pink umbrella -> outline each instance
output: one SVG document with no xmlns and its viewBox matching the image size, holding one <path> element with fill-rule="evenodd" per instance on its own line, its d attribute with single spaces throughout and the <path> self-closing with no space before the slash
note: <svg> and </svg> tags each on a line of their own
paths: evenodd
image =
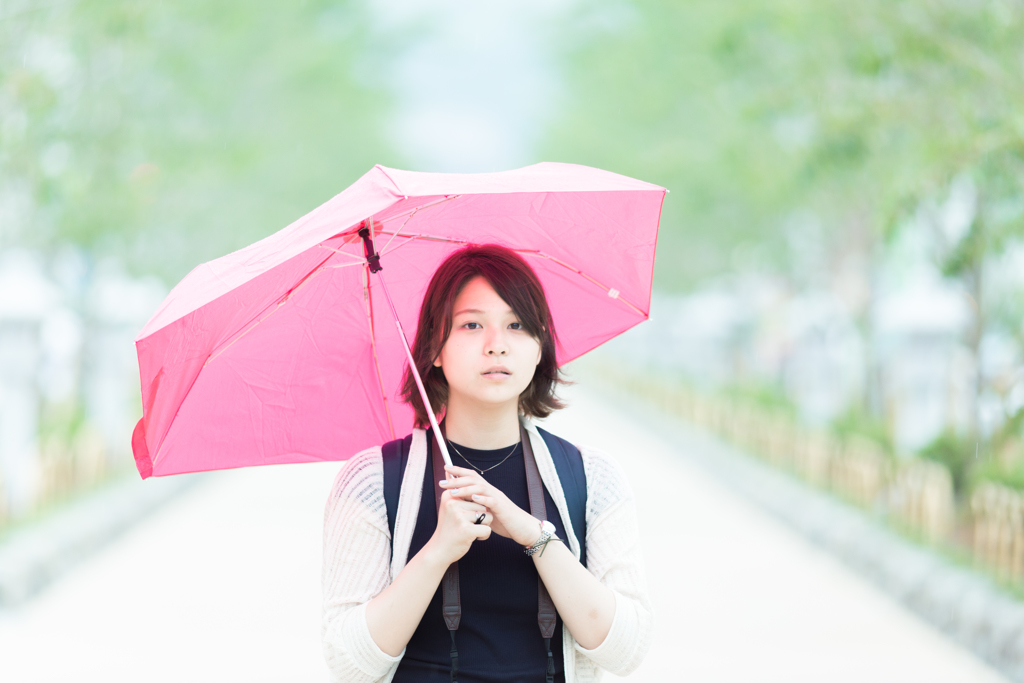
<svg viewBox="0 0 1024 683">
<path fill-rule="evenodd" d="M 407 355 L 396 322 L 414 336 L 420 303 L 431 274 L 450 253 L 468 243 L 505 245 L 524 256 L 540 277 L 548 297 L 559 336 L 558 362 L 562 365 L 648 318 L 657 231 L 665 189 L 609 172 L 578 165 L 543 163 L 512 171 L 480 174 L 431 174 L 375 166 L 348 189 L 284 229 L 248 247 L 195 268 L 172 291 L 136 338 L 144 410 L 131 442 L 141 477 L 259 465 L 345 459 L 360 450 L 409 433 L 413 420 L 412 410 L 397 398 Z M 371 274 L 365 248 L 377 253 L 384 272 Z M 379 295 L 385 278 L 389 296 Z"/>
</svg>

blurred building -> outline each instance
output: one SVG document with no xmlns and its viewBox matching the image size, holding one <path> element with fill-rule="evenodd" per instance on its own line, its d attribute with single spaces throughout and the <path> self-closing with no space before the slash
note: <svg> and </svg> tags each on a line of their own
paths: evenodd
<svg viewBox="0 0 1024 683">
<path fill-rule="evenodd" d="M 130 437 L 138 413 L 138 377 L 133 338 L 166 293 L 165 288 L 155 280 L 130 278 L 114 261 L 93 265 L 84 253 L 70 248 L 46 256 L 26 250 L 9 249 L 0 254 L 0 513 L 0 521 L 27 515 L 54 499 L 93 484 L 109 474 L 126 471 L 131 467 Z"/>
<path fill-rule="evenodd" d="M 728 276 L 681 296 L 654 295 L 650 322 L 629 332 L 608 347 L 622 361 L 675 374 L 706 392 L 739 387 L 769 387 L 795 406 L 802 422 L 815 426 L 827 425 L 851 410 L 861 410 L 874 400 L 878 414 L 887 424 L 897 451 L 909 453 L 922 448 L 946 430 L 964 434 L 977 418 L 982 435 L 993 435 L 1024 403 L 1024 374 L 1019 371 L 1024 353 L 1017 337 L 996 326 L 987 327 L 976 358 L 966 341 L 975 322 L 976 306 L 961 282 L 943 277 L 934 260 L 934 246 L 925 227 L 909 225 L 901 243 L 893 246 L 889 257 L 876 266 L 874 292 L 866 303 L 846 295 L 836 279 L 819 286 L 799 286 L 779 275 L 751 272 Z M 1006 292 L 1019 291 L 1024 272 L 1024 255 L 1009 254 L 1008 264 L 990 269 L 990 288 Z"/>
</svg>

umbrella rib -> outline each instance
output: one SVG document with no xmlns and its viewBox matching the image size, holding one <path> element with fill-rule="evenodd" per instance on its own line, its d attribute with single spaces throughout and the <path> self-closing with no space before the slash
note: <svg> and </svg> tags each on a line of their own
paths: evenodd
<svg viewBox="0 0 1024 683">
<path fill-rule="evenodd" d="M 462 197 L 462 194 L 457 194 L 453 195 L 446 195 L 441 199 L 415 207 L 407 212 L 394 215 L 386 218 L 376 219 L 381 224 L 393 221 L 403 217 L 411 216 L 421 210 L 433 207 Z M 378 230 L 378 234 L 389 234 Z"/>
<path fill-rule="evenodd" d="M 249 327 L 236 336 L 228 343 L 209 355 L 201 368 L 200 373 L 216 358 L 221 355 L 236 342 L 250 332 L 275 313 L 290 299 L 292 295 L 302 287 L 316 274 L 320 272 L 325 268 L 324 264 L 332 257 L 328 256 L 306 275 L 280 299 L 269 313 L 251 323 Z M 160 445 L 152 459 L 154 469 L 163 455 L 167 435 L 173 427 L 174 420 L 173 418 L 164 433 Z M 183 405 L 199 377 L 198 372 L 178 407 Z"/>
<path fill-rule="evenodd" d="M 397 245 L 392 251 L 396 250 L 401 247 L 413 241 L 417 240 L 441 242 L 461 245 L 469 243 L 464 240 L 415 233 L 409 234 L 382 232 L 378 234 L 391 234 L 395 237 L 401 237 L 407 239 L 404 243 Z M 381 250 L 381 254 L 385 253 Z"/>
<path fill-rule="evenodd" d="M 525 255 L 547 259 L 572 271 L 593 283 L 607 292 L 608 296 L 621 301 L 641 315 L 646 319 L 649 316 L 627 299 L 621 296 L 619 290 L 610 288 L 581 270 L 557 258 L 537 250 L 513 249 L 513 251 Z"/>
<path fill-rule="evenodd" d="M 609 297 L 619 300 L 645 318 L 650 316 L 633 303 L 621 295 L 620 291 L 609 287 L 583 271 L 557 258 L 538 250 L 518 249 L 513 248 L 512 250 L 523 255 L 532 256 L 549 260 L 575 273 L 588 280 L 605 291 Z M 396 246 L 393 251 L 398 249 L 415 240 L 435 241 L 456 244 L 467 244 L 466 240 L 460 240 L 433 235 L 419 233 L 401 234 L 401 227 L 398 232 L 390 233 L 382 230 L 376 234 L 389 234 L 393 236 L 385 245 L 385 250 L 395 237 L 404 237 L 406 241 Z M 384 254 L 383 248 L 379 253 Z"/>
<path fill-rule="evenodd" d="M 372 289 L 370 286 L 370 277 L 369 266 L 367 263 L 365 272 L 366 282 L 364 286 L 366 304 L 365 308 L 367 315 L 369 329 L 374 363 L 378 381 L 391 435 L 391 440 L 397 438 L 395 432 L 390 411 L 390 407 L 385 390 L 378 357 L 375 335 L 375 329 L 373 313 Z"/>
<path fill-rule="evenodd" d="M 430 241 L 448 242 L 458 244 L 463 244 L 468 243 L 464 240 L 444 237 L 419 233 L 411 233 L 407 234 L 397 233 L 393 233 L 385 231 L 382 231 L 377 234 L 388 235 L 393 235 L 397 237 L 402 237 L 411 240 L 418 239 Z"/>
<path fill-rule="evenodd" d="M 621 295 L 620 291 L 609 287 L 588 274 L 558 258 L 537 250 L 519 249 L 512 248 L 512 250 L 523 255 L 547 259 L 583 277 L 602 289 L 611 297 L 620 301 L 635 311 L 646 319 L 650 316 L 633 303 Z M 392 233 L 381 231 L 376 234 L 391 234 L 392 238 L 400 236 L 406 238 L 405 242 L 396 246 L 392 251 L 396 250 L 415 240 L 435 241 L 456 244 L 467 244 L 466 240 L 460 240 L 444 237 L 419 233 L 401 234 L 401 227 L 397 232 Z M 390 245 L 391 240 L 385 246 Z M 385 252 L 381 250 L 381 255 Z"/>
<path fill-rule="evenodd" d="M 439 200 L 413 208 L 409 211 L 385 218 L 374 220 L 371 216 L 369 220 L 372 232 L 371 237 L 378 235 L 390 235 L 390 238 L 383 248 L 378 250 L 378 254 L 383 254 L 396 237 L 407 237 L 401 232 L 413 217 L 422 210 L 430 208 L 461 197 L 461 193 L 456 195 L 448 195 Z M 316 246 L 356 260 L 352 263 L 365 263 L 365 256 L 350 253 L 321 243 Z M 394 221 L 404 217 L 406 219 L 397 231 L 373 230 L 373 226 L 378 225 L 382 226 L 387 222 Z M 353 235 L 349 232 L 342 235 Z"/>
<path fill-rule="evenodd" d="M 340 255 L 355 259 L 351 264 L 361 264 L 365 263 L 365 257 L 347 252 L 331 247 L 325 245 L 321 243 L 316 246 L 326 250 L 331 251 Z"/>
<path fill-rule="evenodd" d="M 338 264 L 339 265 L 322 266 L 320 270 L 331 269 L 335 269 L 348 268 L 348 267 L 365 265 L 365 260 L 360 262 L 354 262 Z"/>
<path fill-rule="evenodd" d="M 324 265 L 332 256 L 328 256 L 325 260 L 321 262 L 311 271 L 304 276 L 302 280 L 293 287 L 281 298 L 270 312 L 265 315 L 254 322 L 246 329 L 235 337 L 227 344 L 208 357 L 203 366 L 205 368 L 213 360 L 222 354 L 235 343 L 279 310 L 291 298 L 293 294 L 306 284 L 312 277 L 329 266 Z M 357 264 L 342 264 L 345 265 L 359 265 Z"/>
<path fill-rule="evenodd" d="M 380 254 L 384 254 L 394 239 L 399 236 L 404 228 L 416 213 L 418 209 L 412 211 L 396 232 L 394 232 L 385 244 L 379 251 Z M 380 232 L 377 234 L 384 234 L 386 233 Z"/>
<path fill-rule="evenodd" d="M 382 230 L 378 230 L 377 234 L 391 234 L 390 238 L 378 252 L 383 255 L 386 251 L 394 239 L 399 236 L 405 236 L 402 232 L 411 219 L 421 210 L 430 208 L 455 199 L 462 197 L 461 194 L 446 196 L 442 199 L 431 203 L 416 207 L 406 214 L 400 214 L 378 221 L 382 225 L 387 221 L 393 221 L 404 216 L 407 218 L 397 230 L 391 233 Z"/>
<path fill-rule="evenodd" d="M 220 356 L 235 343 L 279 310 L 292 296 L 296 292 L 311 280 L 313 276 L 328 268 L 341 268 L 353 265 L 362 265 L 358 262 L 348 263 L 330 267 L 325 265 L 333 256 L 328 256 L 306 275 L 280 299 L 269 313 L 251 323 L 249 327 L 240 333 L 224 346 L 214 352 L 206 359 L 200 372 L 216 358 Z M 174 418 L 164 432 L 159 448 L 152 458 L 152 465 L 155 469 L 163 454 L 167 436 L 173 426 Z M 187 399 L 198 378 L 198 373 L 182 399 L 180 406 Z M 327 248 L 331 251 L 338 251 L 333 249 Z M 388 415 L 390 425 L 390 412 Z M 392 435 L 395 432 L 392 427 Z"/>
</svg>

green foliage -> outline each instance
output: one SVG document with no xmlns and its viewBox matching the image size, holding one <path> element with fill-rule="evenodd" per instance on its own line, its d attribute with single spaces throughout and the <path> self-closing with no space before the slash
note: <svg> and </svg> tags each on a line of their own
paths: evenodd
<svg viewBox="0 0 1024 683">
<path fill-rule="evenodd" d="M 992 438 L 993 445 L 998 449 L 1002 449 L 1009 446 L 1015 446 L 1020 444 L 1020 440 L 1024 435 L 1024 406 L 1021 406 L 1011 415 Z"/>
<path fill-rule="evenodd" d="M 252 4 L 240 1 L 159 3 L 136 0 L 82 0 L 13 10 L 0 19 L 0 93 L 6 118 L 0 134 L 0 183 L 28 195 L 32 209 L 17 226 L 0 227 L 0 244 L 21 243 L 44 248 L 68 241 L 97 252 L 117 255 L 137 270 L 155 272 L 173 282 L 197 263 L 231 251 L 275 231 L 334 195 L 377 162 L 398 161 L 384 143 L 381 123 L 390 103 L 366 72 L 366 19 L 356 1 Z"/>
<path fill-rule="evenodd" d="M 795 419 L 797 415 L 797 407 L 789 397 L 775 385 L 762 383 L 746 383 L 742 384 L 734 384 L 720 389 L 721 394 L 728 399 L 741 404 L 756 406 L 770 411 L 774 414 L 789 420 Z"/>
<path fill-rule="evenodd" d="M 971 472 L 971 479 L 974 484 L 985 482 L 991 482 L 1003 485 L 1018 490 L 1024 490 L 1024 466 L 1007 466 L 996 461 L 985 461 L 977 465 Z"/>
<path fill-rule="evenodd" d="M 971 474 L 971 478 L 974 483 L 989 481 L 997 483 L 1019 490 L 1024 490 L 1024 443 L 1021 439 L 1024 434 L 1024 406 L 1013 413 L 992 437 L 987 445 L 986 453 L 977 460 Z"/>
<path fill-rule="evenodd" d="M 919 455 L 923 458 L 945 465 L 949 470 L 953 479 L 954 491 L 958 496 L 963 494 L 965 490 L 977 460 L 976 456 L 979 452 L 977 442 L 959 436 L 952 432 L 947 431 L 938 436 L 935 440 L 920 451 Z"/>
<path fill-rule="evenodd" d="M 42 441 L 54 440 L 62 444 L 70 444 L 86 423 L 84 407 L 80 401 L 68 400 L 58 403 L 44 403 L 40 417 L 39 436 Z"/>
<path fill-rule="evenodd" d="M 649 0 L 628 3 L 587 3 L 584 14 L 618 14 L 611 28 L 594 33 L 570 52 L 568 107 L 549 138 L 549 151 L 560 158 L 606 167 L 665 185 L 673 192 L 666 201 L 657 275 L 660 284 L 675 289 L 733 268 L 732 257 L 737 244 L 754 243 L 774 268 L 799 267 L 787 260 L 780 236 L 793 213 L 809 212 L 826 228 L 833 250 L 841 254 L 849 246 L 851 229 L 865 233 L 854 240 L 870 255 L 875 241 L 889 237 L 921 200 L 939 194 L 953 177 L 968 173 L 995 208 L 1022 189 L 1024 148 L 1023 4 L 1008 0 L 977 6 L 951 0 L 869 0 L 854 4 L 831 0 L 787 0 L 775 3 Z M 1021 234 L 1020 216 L 1005 224 L 1002 237 L 968 244 L 987 253 Z M 987 198 L 980 219 L 987 224 L 993 220 Z"/>
<path fill-rule="evenodd" d="M 885 422 L 865 412 L 861 406 L 855 404 L 831 423 L 832 430 L 844 441 L 853 437 L 865 438 L 877 444 L 888 454 L 894 454 L 894 446 L 891 432 Z"/>
</svg>

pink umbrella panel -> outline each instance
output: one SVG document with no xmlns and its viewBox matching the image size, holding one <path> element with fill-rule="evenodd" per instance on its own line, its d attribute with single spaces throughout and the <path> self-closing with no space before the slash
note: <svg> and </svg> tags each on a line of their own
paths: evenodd
<svg viewBox="0 0 1024 683">
<path fill-rule="evenodd" d="M 412 341 L 422 296 L 434 271 L 446 257 L 466 244 L 500 243 L 519 252 L 538 274 L 548 298 L 559 339 L 558 364 L 572 360 L 648 318 L 655 246 L 664 188 L 585 166 L 547 163 L 507 172 L 484 174 L 428 174 L 376 167 L 339 195 L 286 228 L 246 248 L 195 268 L 170 294 L 137 338 L 144 413 L 133 435 L 133 452 L 142 477 L 260 465 L 345 459 L 366 448 L 409 433 L 413 411 L 398 398 L 406 356 L 391 312 L 374 279 L 384 277 L 399 319 Z M 358 229 L 370 225 L 383 273 L 370 274 Z"/>
</svg>

